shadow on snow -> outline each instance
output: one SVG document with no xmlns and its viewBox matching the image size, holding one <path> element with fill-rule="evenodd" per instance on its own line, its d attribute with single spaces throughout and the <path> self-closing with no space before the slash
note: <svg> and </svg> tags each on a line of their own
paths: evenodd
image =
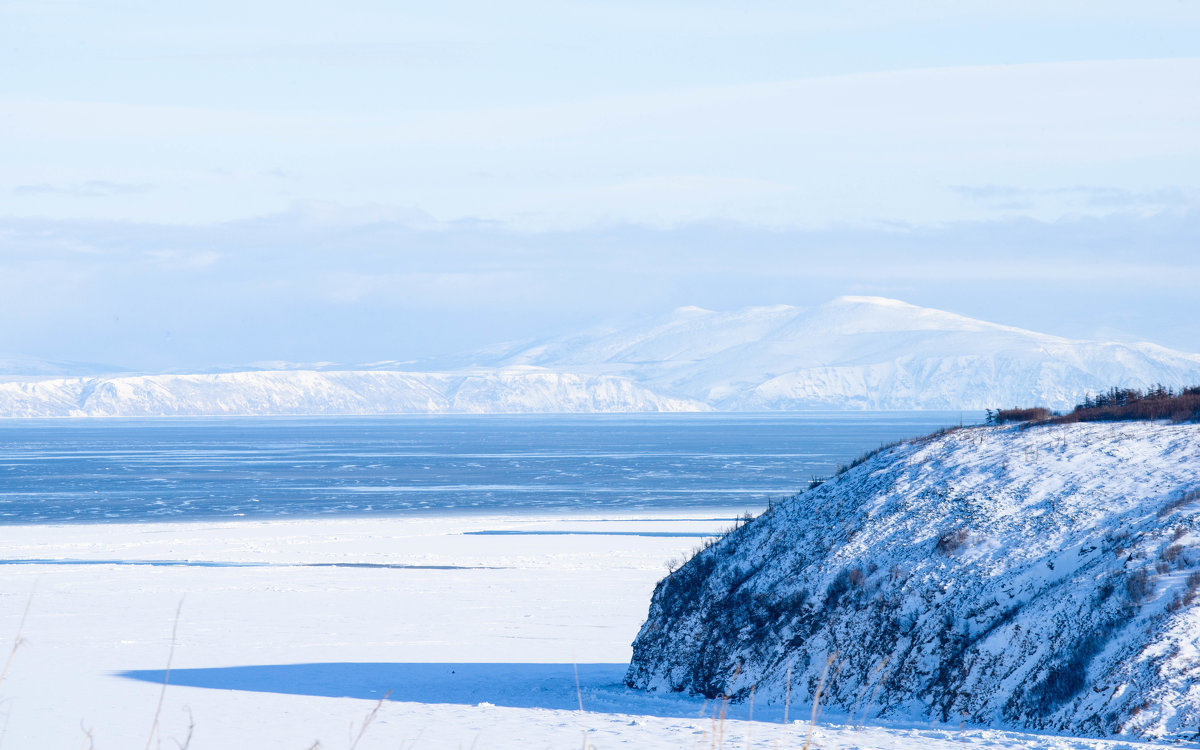
<svg viewBox="0 0 1200 750">
<path fill-rule="evenodd" d="M 622 683 L 628 665 L 607 663 L 578 664 L 528 663 L 312 663 L 300 664 L 171 669 L 168 682 L 173 686 L 377 700 L 387 695 L 389 701 L 468 705 L 489 704 L 502 707 L 578 710 L 581 697 L 585 711 L 679 718 L 711 717 L 718 708 L 713 701 L 676 694 L 653 694 L 627 688 Z M 117 676 L 160 684 L 165 678 L 164 670 L 134 670 L 121 672 Z M 780 707 L 759 705 L 754 712 L 755 719 L 779 721 L 783 712 Z M 747 705 L 728 706 L 729 718 L 747 718 Z"/>
<path fill-rule="evenodd" d="M 107 559 L 31 558 L 16 558 L 12 559 L 0 559 L 0 565 L 95 566 L 201 567 L 206 568 L 285 568 L 296 567 L 419 570 L 495 570 L 504 568 L 485 566 L 434 565 L 351 562 L 323 563 L 280 563 L 190 560 L 141 560 Z"/>
<path fill-rule="evenodd" d="M 720 536 L 722 532 L 678 532 L 642 531 L 584 530 L 480 530 L 461 532 L 465 535 L 505 536 L 579 536 L 583 535 L 606 536 L 672 537 L 685 538 L 703 538 Z"/>
</svg>

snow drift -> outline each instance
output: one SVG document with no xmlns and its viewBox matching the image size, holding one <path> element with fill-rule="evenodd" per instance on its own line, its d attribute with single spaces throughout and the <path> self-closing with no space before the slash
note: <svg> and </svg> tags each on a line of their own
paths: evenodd
<svg viewBox="0 0 1200 750">
<path fill-rule="evenodd" d="M 1075 734 L 1194 738 L 1200 721 L 1200 425 L 1142 423 L 964 429 L 887 448 L 860 465 L 765 512 L 698 554 L 658 584 L 626 678 L 630 687 L 728 696 L 782 703 L 790 685 L 792 705 L 812 701 L 825 674 L 821 703 L 828 709 L 868 717 L 915 718 L 1050 730 Z"/>
</svg>

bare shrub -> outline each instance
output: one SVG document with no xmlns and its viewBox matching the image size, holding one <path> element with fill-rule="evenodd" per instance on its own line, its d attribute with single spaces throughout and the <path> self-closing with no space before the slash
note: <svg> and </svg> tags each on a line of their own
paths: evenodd
<svg viewBox="0 0 1200 750">
<path fill-rule="evenodd" d="M 1183 492 L 1175 498 L 1169 501 L 1159 510 L 1158 515 L 1159 518 L 1165 517 L 1174 511 L 1187 505 L 1200 500 L 1200 488 L 1194 488 Z"/>
<path fill-rule="evenodd" d="M 1010 423 L 1038 421 L 1048 419 L 1053 416 L 1051 410 L 1041 407 L 1034 407 L 1030 408 L 1015 408 L 1009 409 L 987 410 L 987 425 L 999 425 Z"/>
<path fill-rule="evenodd" d="M 935 545 L 935 551 L 943 555 L 950 555 L 965 546 L 970 536 L 969 530 L 964 527 L 961 527 L 943 534 Z"/>
<path fill-rule="evenodd" d="M 1186 588 L 1182 600 L 1184 605 L 1191 605 L 1197 598 L 1200 593 L 1200 572 L 1192 572 L 1189 576 L 1186 582 Z"/>
<path fill-rule="evenodd" d="M 1154 588 L 1154 584 L 1145 568 L 1141 568 L 1127 575 L 1125 582 L 1126 592 L 1130 600 L 1136 603 L 1140 603 L 1148 599 L 1153 594 Z"/>
</svg>

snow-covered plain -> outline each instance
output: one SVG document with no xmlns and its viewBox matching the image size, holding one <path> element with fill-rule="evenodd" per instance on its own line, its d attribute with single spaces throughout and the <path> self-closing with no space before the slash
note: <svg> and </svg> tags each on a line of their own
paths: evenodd
<svg viewBox="0 0 1200 750">
<path fill-rule="evenodd" d="M 190 748 L 382 748 L 564 748 L 588 745 L 599 748 L 802 747 L 809 733 L 808 706 L 794 705 L 785 725 L 781 707 L 759 707 L 750 723 L 748 706 L 730 707 L 727 721 L 714 720 L 721 707 L 696 698 L 643 694 L 620 685 L 654 585 L 665 574 L 665 561 L 684 555 L 706 535 L 730 525 L 733 508 L 684 514 L 400 517 L 222 523 L 0 526 L 4 574 L 0 579 L 0 635 L 16 638 L 27 603 L 28 613 L 10 669 L 0 684 L 0 748 L 139 747 L 174 748 L 192 733 Z M 846 716 L 818 721 L 812 740 L 822 748 L 1129 748 L 1131 744 L 925 723 L 854 726 Z M 390 689 L 390 696 L 354 744 L 365 718 Z M 171 676 L 164 694 L 161 679 L 170 658 Z M 179 609 L 174 654 L 170 639 Z"/>
</svg>

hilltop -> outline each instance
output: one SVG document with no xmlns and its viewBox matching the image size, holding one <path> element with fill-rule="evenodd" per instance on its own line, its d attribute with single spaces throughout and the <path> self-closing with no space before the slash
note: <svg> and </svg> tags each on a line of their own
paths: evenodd
<svg viewBox="0 0 1200 750">
<path fill-rule="evenodd" d="M 1176 739 L 1193 738 L 1200 721 L 1200 551 L 1200 425 L 1148 422 L 964 428 L 887 448 L 859 465 L 773 508 L 702 551 L 658 584 L 627 675 L 628 685 L 648 690 L 687 692 L 779 703 L 790 693 L 794 705 L 813 701 L 824 676 L 820 701 L 828 710 L 864 716 L 1029 728 L 1095 736 L 1117 734 Z"/>
</svg>

